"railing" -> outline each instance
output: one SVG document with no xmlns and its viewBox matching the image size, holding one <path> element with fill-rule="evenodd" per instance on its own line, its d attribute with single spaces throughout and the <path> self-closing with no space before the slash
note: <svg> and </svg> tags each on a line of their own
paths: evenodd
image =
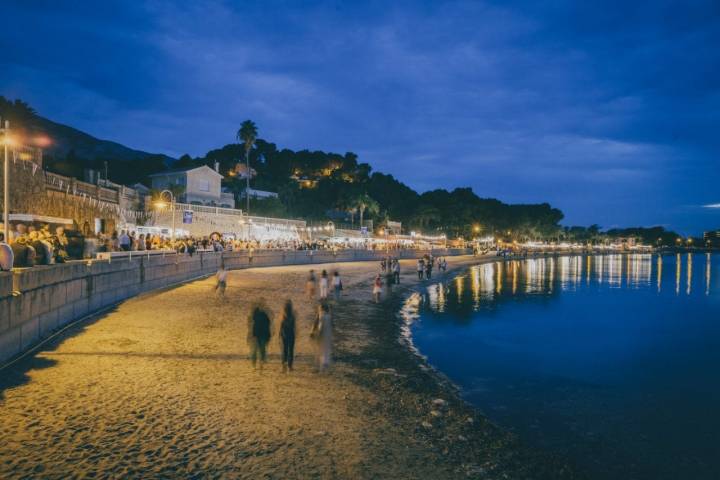
<svg viewBox="0 0 720 480">
<path fill-rule="evenodd" d="M 189 210 L 197 213 L 217 215 L 228 215 L 236 217 L 240 217 L 249 223 L 259 226 L 270 225 L 291 226 L 298 227 L 305 227 L 306 222 L 302 220 L 285 219 L 268 217 L 254 216 L 246 216 L 241 209 L 234 209 L 219 207 L 181 203 L 175 203 L 176 211 L 185 210 Z"/>
<path fill-rule="evenodd" d="M 119 192 L 113 189 L 99 186 L 54 173 L 50 172 L 45 172 L 45 176 L 46 186 L 51 189 L 74 194 L 84 194 L 89 197 L 98 199 L 102 201 L 113 203 L 119 203 Z"/>
</svg>

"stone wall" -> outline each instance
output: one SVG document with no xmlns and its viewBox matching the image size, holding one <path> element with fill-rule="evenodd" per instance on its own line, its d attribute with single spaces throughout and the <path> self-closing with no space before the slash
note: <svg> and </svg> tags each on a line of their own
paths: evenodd
<svg viewBox="0 0 720 480">
<path fill-rule="evenodd" d="M 314 264 L 355 261 L 379 261 L 387 253 L 378 251 L 346 250 L 335 253 L 328 251 L 273 251 L 202 253 L 192 256 L 171 254 L 146 256 L 140 255 L 109 260 L 81 261 L 49 266 L 40 266 L 27 269 L 17 269 L 12 272 L 0 272 L 0 363 L 22 353 L 67 324 L 141 293 L 211 275 L 216 272 L 222 261 L 228 269 L 270 266 Z M 394 256 L 407 259 L 421 256 L 426 252 L 409 250 L 390 253 Z M 466 250 L 441 250 L 433 250 L 434 255 L 458 255 L 472 253 Z"/>
</svg>

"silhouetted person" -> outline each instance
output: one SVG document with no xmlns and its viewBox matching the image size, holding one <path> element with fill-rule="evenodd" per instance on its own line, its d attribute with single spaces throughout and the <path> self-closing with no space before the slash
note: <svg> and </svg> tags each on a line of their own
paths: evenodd
<svg viewBox="0 0 720 480">
<path fill-rule="evenodd" d="M 394 283 L 399 284 L 400 282 L 400 267 L 399 260 L 395 259 L 393 262 L 392 266 L 393 280 Z"/>
<path fill-rule="evenodd" d="M 293 370 L 294 356 L 294 349 L 296 337 L 296 315 L 293 309 L 293 305 L 291 300 L 287 300 L 284 307 L 281 315 L 280 332 L 282 355 L 283 372 L 285 372 L 288 367 L 291 372 Z"/>
<path fill-rule="evenodd" d="M 255 367 L 259 356 L 261 363 L 261 367 L 266 362 L 267 356 L 267 345 L 271 337 L 271 323 L 269 315 L 265 310 L 262 303 L 260 303 L 252 308 L 248 321 L 248 344 L 251 350 L 250 356 L 254 368 Z"/>
<path fill-rule="evenodd" d="M 339 272 L 336 270 L 333 275 L 333 283 L 334 295 L 336 300 L 339 300 L 341 296 L 341 292 L 343 288 L 342 281 L 340 277 Z"/>
</svg>

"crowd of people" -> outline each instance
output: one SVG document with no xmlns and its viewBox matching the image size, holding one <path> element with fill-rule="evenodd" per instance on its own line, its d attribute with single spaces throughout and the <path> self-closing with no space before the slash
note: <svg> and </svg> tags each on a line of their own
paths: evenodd
<svg viewBox="0 0 720 480">
<path fill-rule="evenodd" d="M 308 301 L 315 303 L 316 312 L 309 334 L 316 346 L 318 371 L 323 372 L 330 367 L 332 359 L 333 318 L 330 300 L 330 292 L 331 286 L 334 293 L 333 297 L 336 302 L 340 300 L 343 287 L 339 272 L 334 270 L 331 280 L 327 270 L 323 270 L 318 280 L 314 270 L 310 270 L 305 287 L 305 294 Z M 247 340 L 250 351 L 250 359 L 254 368 L 262 369 L 267 360 L 267 350 L 274 331 L 271 312 L 266 305 L 264 299 L 261 299 L 251 307 L 247 322 Z M 283 372 L 293 371 L 295 344 L 298 334 L 297 320 L 298 316 L 291 300 L 287 298 L 280 314 L 277 336 L 279 337 Z M 215 293 L 224 300 L 227 286 L 227 271 L 222 264 L 216 275 Z"/>
<path fill-rule="evenodd" d="M 309 334 L 315 343 L 317 352 L 317 368 L 321 372 L 329 368 L 332 362 L 333 316 L 332 305 L 340 302 L 344 286 L 339 271 L 335 270 L 331 274 L 326 270 L 322 270 L 318 276 L 314 270 L 310 270 L 305 281 L 304 292 L 306 300 L 315 304 L 316 313 Z M 262 299 L 252 306 L 248 319 L 247 341 L 250 349 L 250 359 L 254 368 L 258 366 L 262 369 L 267 360 L 267 350 L 274 331 L 271 312 Z M 293 371 L 295 342 L 298 336 L 297 314 L 291 300 L 287 298 L 279 316 L 279 326 L 277 333 L 280 345 L 283 372 Z M 379 271 L 372 282 L 372 298 L 377 304 L 386 288 L 390 294 L 393 284 L 400 284 L 400 263 L 397 258 L 388 257 L 381 259 Z M 447 270 L 447 260 L 443 257 L 434 258 L 431 254 L 417 260 L 419 280 L 431 279 L 433 267 L 443 272 Z M 221 299 L 225 298 L 228 272 L 222 264 L 216 275 L 214 290 Z"/>
<path fill-rule="evenodd" d="M 68 240 L 63 227 L 57 227 L 52 232 L 48 224 L 38 228 L 32 225 L 26 225 L 19 222 L 10 233 L 9 241 L 5 242 L 4 233 L 0 233 L 0 270 L 9 270 L 13 268 L 26 268 L 38 265 L 48 265 L 65 262 L 68 258 Z"/>
</svg>

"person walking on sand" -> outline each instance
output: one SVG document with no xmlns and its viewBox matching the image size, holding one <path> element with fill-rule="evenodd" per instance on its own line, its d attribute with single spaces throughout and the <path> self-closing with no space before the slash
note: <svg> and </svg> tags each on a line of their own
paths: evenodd
<svg viewBox="0 0 720 480">
<path fill-rule="evenodd" d="M 282 368 L 285 373 L 288 368 L 291 372 L 293 369 L 294 357 L 294 350 L 296 335 L 296 319 L 297 317 L 294 311 L 292 301 L 288 299 L 285 304 L 281 317 L 280 330 L 280 334 L 282 353 Z"/>
<path fill-rule="evenodd" d="M 418 278 L 419 280 L 423 280 L 424 270 L 425 270 L 423 258 L 419 258 L 417 261 L 417 270 Z"/>
<path fill-rule="evenodd" d="M 433 266 L 434 260 L 432 257 L 429 257 L 427 261 L 426 260 L 425 269 L 426 279 L 431 279 Z"/>
<path fill-rule="evenodd" d="M 333 275 L 333 284 L 334 294 L 335 300 L 340 300 L 341 294 L 341 292 L 343 288 L 342 281 L 340 277 L 339 272 L 336 270 Z"/>
<path fill-rule="evenodd" d="M 373 283 L 373 291 L 372 291 L 375 302 L 375 303 L 379 303 L 382 291 L 382 280 L 380 274 L 377 274 Z"/>
<path fill-rule="evenodd" d="M 228 272 L 225 268 L 224 263 L 221 264 L 216 274 L 216 282 L 214 290 L 221 300 L 225 298 L 226 282 Z"/>
<path fill-rule="evenodd" d="M 318 365 L 319 372 L 325 371 L 330 366 L 332 359 L 332 317 L 329 305 L 325 303 L 321 303 L 318 308 L 318 313 L 311 333 L 311 337 L 316 340 L 318 349 L 318 355 L 317 359 Z"/>
<path fill-rule="evenodd" d="M 261 364 L 260 363 L 261 370 L 267 358 L 267 345 L 271 337 L 271 321 L 269 316 L 264 307 L 264 303 L 262 300 L 252 308 L 248 321 L 248 332 L 247 339 L 250 350 L 250 358 L 255 369 L 259 357 Z"/>
<path fill-rule="evenodd" d="M 400 267 L 399 260 L 394 258 L 393 263 L 393 268 L 392 268 L 394 283 L 399 285 L 400 281 Z"/>
<path fill-rule="evenodd" d="M 321 277 L 319 282 L 320 298 L 322 300 L 326 300 L 328 296 L 329 290 L 329 282 L 328 275 L 326 270 L 322 270 Z"/>
<path fill-rule="evenodd" d="M 305 289 L 306 295 L 310 300 L 314 300 L 316 288 L 316 278 L 314 272 L 314 270 L 310 270 L 308 280 L 307 278 Z"/>
</svg>

